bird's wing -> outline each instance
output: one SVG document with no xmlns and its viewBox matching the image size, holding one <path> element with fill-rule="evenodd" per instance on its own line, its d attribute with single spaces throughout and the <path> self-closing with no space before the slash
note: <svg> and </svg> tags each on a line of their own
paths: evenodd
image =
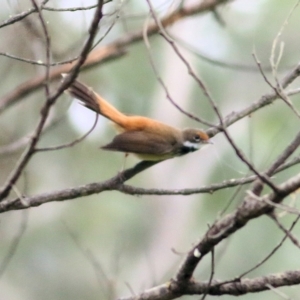
<svg viewBox="0 0 300 300">
<path fill-rule="evenodd" d="M 146 154 L 150 154 L 159 155 L 168 153 L 172 151 L 173 145 L 173 141 L 167 140 L 159 135 L 154 134 L 147 132 L 147 138 L 145 138 L 145 133 L 138 131 L 128 131 L 130 132 L 125 132 L 118 135 L 112 140 L 112 142 L 100 148 L 107 150 L 118 151 L 127 153 Z"/>
</svg>

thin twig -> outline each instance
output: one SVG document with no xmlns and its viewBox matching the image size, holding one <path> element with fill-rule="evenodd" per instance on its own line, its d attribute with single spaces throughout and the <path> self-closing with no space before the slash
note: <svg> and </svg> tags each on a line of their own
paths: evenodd
<svg viewBox="0 0 300 300">
<path fill-rule="evenodd" d="M 213 248 L 212 247 L 211 254 L 211 270 L 210 277 L 208 283 L 208 287 L 207 289 L 201 298 L 201 300 L 205 300 L 206 296 L 207 296 L 212 283 L 213 278 L 215 273 L 215 257 L 214 253 L 215 249 Z"/>
<path fill-rule="evenodd" d="M 255 181 L 256 176 L 251 176 L 247 178 L 229 180 L 222 183 L 213 184 L 207 187 L 192 189 L 169 190 L 159 189 L 145 189 L 124 185 L 123 183 L 139 173 L 156 164 L 158 162 L 141 162 L 131 169 L 122 172 L 118 175 L 105 182 L 93 183 L 81 186 L 55 191 L 54 192 L 41 194 L 26 198 L 26 200 L 29 206 L 25 206 L 20 203 L 20 199 L 4 200 L 0 205 L 0 213 L 16 209 L 25 209 L 32 206 L 37 206 L 54 201 L 61 201 L 79 198 L 109 190 L 115 190 L 132 195 L 188 195 L 200 193 L 210 193 L 222 189 L 226 189 L 232 186 L 237 186 Z M 290 167 L 300 163 L 300 156 L 294 159 L 278 168 L 276 172 L 282 171 Z M 125 177 L 123 172 L 127 174 Z"/>
<path fill-rule="evenodd" d="M 96 8 L 98 4 L 94 4 L 96 5 L 92 5 L 84 7 L 83 6 L 79 7 L 60 8 L 55 8 L 47 6 L 45 6 L 44 5 L 43 10 L 55 12 L 73 12 L 77 11 L 90 10 Z M 104 3 L 109 2 L 111 1 L 107 1 Z"/>
<path fill-rule="evenodd" d="M 6 270 L 13 258 L 16 253 L 23 236 L 24 236 L 26 230 L 27 228 L 29 211 L 23 211 L 21 215 L 21 220 L 18 231 L 16 235 L 10 245 L 6 255 L 5 255 L 0 264 L 0 279 L 2 278 Z"/>
<path fill-rule="evenodd" d="M 269 216 L 277 225 L 288 237 L 293 244 L 298 248 L 300 249 L 300 241 L 292 234 L 291 229 L 287 229 L 282 225 L 277 216 L 273 213 L 271 214 L 269 214 Z M 300 217 L 300 213 L 297 218 L 298 221 Z"/>
<path fill-rule="evenodd" d="M 196 116 L 188 112 L 179 106 L 174 100 L 171 96 L 165 83 L 160 75 L 155 63 L 151 48 L 151 47 L 148 36 L 148 29 L 149 25 L 148 20 L 149 20 L 148 18 L 144 25 L 143 36 L 150 62 L 153 71 L 155 75 L 157 80 L 162 87 L 165 93 L 167 98 L 173 106 L 177 109 L 182 113 L 190 118 L 203 124 L 209 126 L 214 126 L 213 124 L 202 118 Z"/>
<path fill-rule="evenodd" d="M 0 52 L 0 56 L 7 57 L 7 58 L 19 61 L 33 65 L 43 66 L 44 67 L 51 66 L 55 66 L 69 64 L 77 60 L 79 58 L 77 57 L 76 57 L 66 60 L 58 62 L 51 63 L 47 64 L 40 60 L 34 60 L 21 57 L 17 56 L 4 52 Z"/>
<path fill-rule="evenodd" d="M 88 67 L 96 65 L 124 55 L 126 47 L 133 45 L 138 42 L 143 41 L 143 31 L 133 31 L 117 39 L 113 42 L 107 45 L 100 47 L 90 53 L 83 67 Z M 4 111 L 7 108 L 21 100 L 23 100 L 25 96 L 30 94 L 41 88 L 45 79 L 43 76 L 36 76 L 14 88 L 15 89 L 0 99 L 0 113 Z M 230 0 L 211 0 L 209 1 L 203 1 L 170 13 L 163 17 L 161 21 L 165 26 L 169 26 L 188 16 L 192 16 L 210 11 L 213 8 L 229 1 Z M 74 63 L 70 65 L 57 66 L 59 67 L 53 69 L 50 76 L 52 80 L 59 78 L 61 73 L 69 73 L 74 66 Z M 159 29 L 155 23 L 152 23 L 148 29 L 148 36 L 152 36 L 158 33 Z"/>
<path fill-rule="evenodd" d="M 281 247 L 285 241 L 289 236 L 288 232 L 291 232 L 295 225 L 296 225 L 300 218 L 300 216 L 297 216 L 297 217 L 294 221 L 290 227 L 288 231 L 286 231 L 284 236 L 280 242 L 271 250 L 269 254 L 258 263 L 254 266 L 248 270 L 238 276 L 238 280 L 239 280 L 244 277 L 258 268 L 271 258 Z"/>
<path fill-rule="evenodd" d="M 32 3 L 36 10 L 38 14 L 41 25 L 46 42 L 45 45 L 46 62 L 45 79 L 45 94 L 47 101 L 50 93 L 49 89 L 50 79 L 50 66 L 51 60 L 50 56 L 51 48 L 51 42 L 49 33 L 48 28 L 46 22 L 42 13 L 42 9 L 36 2 L 36 0 L 31 0 Z"/>
<path fill-rule="evenodd" d="M 271 285 L 272 284 L 266 283 L 266 287 L 267 287 L 277 295 L 281 297 L 283 299 L 287 300 L 291 300 L 293 299 L 287 296 L 287 295 L 280 291 L 276 288 Z"/>
<path fill-rule="evenodd" d="M 91 48 L 98 29 L 98 24 L 102 17 L 102 12 L 103 0 L 98 0 L 98 5 L 93 19 L 91 25 L 89 32 L 89 37 L 86 42 L 82 50 L 80 57 L 69 76 L 64 80 L 57 90 L 53 95 L 49 95 L 45 104 L 41 111 L 41 117 L 31 141 L 19 160 L 16 165 L 14 169 L 8 177 L 6 182 L 0 191 L 0 201 L 6 198 L 15 182 L 17 181 L 23 170 L 26 166 L 30 159 L 38 142 L 47 118 L 50 109 L 60 95 L 71 85 L 73 80 L 75 79 L 79 72 L 80 68 L 84 63 Z"/>
<path fill-rule="evenodd" d="M 260 216 L 271 212 L 273 207 L 262 201 L 254 201 L 247 195 L 244 200 L 236 210 L 222 218 L 211 227 L 208 232 L 189 252 L 177 272 L 174 280 L 179 284 L 185 284 L 189 281 L 201 259 L 215 246 L 230 235 L 243 227 L 251 220 Z M 274 192 L 264 196 L 266 198 L 271 202 L 277 203 L 281 203 L 285 197 L 300 188 L 300 173 L 280 185 L 279 188 L 283 192 L 279 194 Z M 197 255 L 194 254 L 197 249 Z"/>
<path fill-rule="evenodd" d="M 28 16 L 33 13 L 37 12 L 37 8 L 35 7 L 32 8 L 24 12 L 18 14 L 6 20 L 1 23 L 0 24 L 0 28 L 2 28 L 9 25 L 13 24 L 20 21 Z M 50 0 L 45 0 L 41 3 L 41 7 L 42 7 Z"/>
<path fill-rule="evenodd" d="M 72 230 L 69 227 L 64 221 L 63 223 L 70 237 L 76 246 L 77 248 L 86 260 L 91 266 L 94 272 L 96 278 L 100 287 L 101 287 L 102 296 L 106 299 L 111 299 L 111 297 L 109 289 L 111 285 L 111 283 L 104 269 L 99 261 L 91 250 L 83 246 L 77 234 Z"/>
<path fill-rule="evenodd" d="M 274 77 L 277 83 L 277 87 L 272 84 L 269 80 L 265 74 L 263 70 L 260 62 L 255 52 L 255 50 L 252 54 L 252 55 L 254 58 L 259 70 L 263 77 L 265 81 L 274 91 L 278 96 L 280 98 L 286 103 L 288 107 L 290 107 L 293 112 L 295 113 L 298 118 L 300 118 L 300 114 L 299 113 L 283 90 L 278 79 L 277 75 Z M 272 66 L 272 68 L 273 70 L 274 66 Z"/>
<path fill-rule="evenodd" d="M 95 120 L 91 128 L 82 136 L 69 143 L 57 146 L 48 147 L 42 148 L 35 148 L 35 152 L 42 152 L 59 150 L 67 148 L 72 147 L 77 144 L 83 141 L 86 137 L 90 135 L 90 134 L 95 128 L 97 124 L 99 115 L 97 114 L 95 114 Z"/>
<path fill-rule="evenodd" d="M 217 116 L 219 120 L 220 124 L 219 129 L 224 132 L 225 136 L 237 155 L 248 167 L 251 171 L 257 175 L 259 179 L 270 187 L 273 191 L 280 192 L 277 186 L 270 180 L 266 174 L 260 173 L 246 157 L 242 151 L 237 146 L 229 134 L 224 123 L 223 118 L 219 109 L 216 103 L 213 99 L 205 84 L 196 74 L 189 63 L 182 54 L 174 42 L 169 36 L 166 32 L 161 22 L 157 16 L 153 8 L 151 1 L 147 0 L 147 2 L 153 18 L 160 29 L 160 32 L 163 38 L 170 44 L 174 51 L 184 64 L 187 68 L 188 72 L 195 81 L 199 86 L 211 105 Z"/>
</svg>

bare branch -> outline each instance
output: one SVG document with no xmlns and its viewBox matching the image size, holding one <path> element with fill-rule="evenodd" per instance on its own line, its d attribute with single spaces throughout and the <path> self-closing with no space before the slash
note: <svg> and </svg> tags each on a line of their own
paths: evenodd
<svg viewBox="0 0 300 300">
<path fill-rule="evenodd" d="M 75 145 L 83 141 L 86 137 L 90 135 L 90 134 L 95 128 L 97 124 L 99 116 L 97 113 L 95 116 L 95 120 L 92 126 L 84 135 L 73 141 L 69 143 L 62 145 L 49 147 L 43 148 L 35 148 L 35 152 L 43 152 L 50 151 L 59 150 L 74 146 Z"/>
<path fill-rule="evenodd" d="M 300 241 L 292 234 L 291 229 L 287 229 L 282 225 L 277 216 L 273 213 L 274 214 L 270 214 L 270 217 L 277 225 L 286 235 L 295 246 L 300 249 Z M 300 213 L 296 219 L 298 221 L 299 219 L 300 215 Z M 295 220 L 293 223 L 294 224 Z"/>
<path fill-rule="evenodd" d="M 109 288 L 113 285 L 112 284 L 104 270 L 104 269 L 92 251 L 84 246 L 80 240 L 77 234 L 73 231 L 64 223 L 64 224 L 69 235 L 76 246 L 77 248 L 86 260 L 89 263 L 93 270 L 99 286 L 101 289 L 102 297 L 105 297 L 105 299 L 111 299 L 112 293 Z"/>
<path fill-rule="evenodd" d="M 148 21 L 146 21 L 143 32 L 144 41 L 146 46 L 147 52 L 149 56 L 151 66 L 159 84 L 161 85 L 166 95 L 166 97 L 174 107 L 180 111 L 182 113 L 192 119 L 200 123 L 210 126 L 215 126 L 211 123 L 210 123 L 202 118 L 198 117 L 191 113 L 186 111 L 177 104 L 171 96 L 169 91 L 165 83 L 160 75 L 155 63 L 150 44 L 148 37 L 148 25 L 149 27 Z"/>
<path fill-rule="evenodd" d="M 19 14 L 9 18 L 9 19 L 1 23 L 0 24 L 0 28 L 13 24 L 20 21 L 28 16 L 33 13 L 38 12 L 37 7 L 33 7 L 27 11 L 20 13 Z M 50 0 L 45 0 L 41 3 L 41 7 L 45 5 Z"/>
<path fill-rule="evenodd" d="M 11 244 L 7 253 L 0 264 L 0 279 L 2 278 L 8 266 L 15 254 L 17 250 L 21 240 L 27 228 L 28 220 L 28 212 L 24 211 L 21 216 L 21 222 L 18 231 Z"/>
<path fill-rule="evenodd" d="M 62 201 L 70 199 L 73 199 L 109 190 L 119 189 L 117 188 L 122 185 L 122 183 L 128 180 L 134 176 L 156 164 L 160 161 L 142 161 L 132 168 L 125 170 L 114 177 L 104 182 L 100 183 L 93 183 L 81 186 L 74 189 L 67 189 L 59 191 L 55 193 L 46 193 L 41 196 L 34 197 L 28 198 L 24 197 L 26 203 L 19 198 L 11 200 L 3 200 L 0 204 L 0 213 L 5 211 L 12 210 L 25 209 L 31 207 L 38 206 L 45 203 L 53 201 Z"/>
<path fill-rule="evenodd" d="M 143 41 L 143 30 L 140 31 L 132 32 L 119 38 L 115 41 L 108 45 L 100 47 L 91 52 L 83 65 L 84 68 L 96 65 L 124 55 L 126 47 L 134 44 L 134 43 Z M 162 18 L 161 22 L 165 27 L 170 26 L 184 18 L 207 12 L 219 5 L 230 1 L 228 0 L 206 0 L 189 7 L 183 7 L 176 11 L 172 12 L 168 15 Z M 37 76 L 21 84 L 5 96 L 0 99 L 0 113 L 4 111 L 8 107 L 14 104 L 24 97 L 34 92 L 42 87 L 45 77 L 43 76 Z M 52 69 L 50 73 L 50 79 L 53 80 L 59 78 L 62 73 L 69 73 L 74 66 L 76 62 L 75 62 L 67 66 L 63 65 Z M 148 37 L 158 33 L 160 28 L 154 23 L 148 27 Z"/>
<path fill-rule="evenodd" d="M 300 218 L 300 216 L 298 216 L 295 220 L 290 227 L 290 229 L 285 231 L 285 234 L 281 241 L 272 249 L 268 255 L 259 262 L 253 267 L 245 272 L 238 276 L 238 280 L 247 275 L 258 268 L 262 265 L 268 260 L 276 253 L 278 249 L 280 249 L 283 244 L 285 241 L 289 236 L 292 230 L 299 220 Z M 271 213 L 270 215 L 272 215 Z"/>
<path fill-rule="evenodd" d="M 197 76 L 195 72 L 187 60 L 182 54 L 174 42 L 169 36 L 166 32 L 162 24 L 156 15 L 150 0 L 147 0 L 148 5 L 151 13 L 157 25 L 160 29 L 161 34 L 166 41 L 170 44 L 174 51 L 186 67 L 188 72 L 195 81 L 199 86 L 203 93 L 205 95 L 219 120 L 220 124 L 221 125 L 217 127 L 223 132 L 224 132 L 225 136 L 239 158 L 247 165 L 250 170 L 256 174 L 261 181 L 269 186 L 273 191 L 280 192 L 275 184 L 269 179 L 267 175 L 259 172 L 254 166 L 246 157 L 242 151 L 237 146 L 229 134 L 224 123 L 222 115 L 217 105 L 207 87 L 201 78 Z"/>
<path fill-rule="evenodd" d="M 232 124 L 245 117 L 252 114 L 258 110 L 272 103 L 277 99 L 278 99 L 278 95 L 274 91 L 272 92 L 264 95 L 258 100 L 252 103 L 252 104 L 245 108 L 237 112 L 233 112 L 225 117 L 223 120 L 225 128 Z M 281 84 L 284 89 L 288 87 L 294 80 L 300 76 L 300 64 L 299 64 L 291 70 L 281 81 Z M 220 130 L 217 125 L 216 127 L 208 129 L 207 132 L 210 136 L 213 136 L 222 130 Z"/>
<path fill-rule="evenodd" d="M 47 95 L 47 100 L 44 106 L 41 111 L 41 117 L 31 141 L 18 162 L 16 166 L 9 176 L 6 182 L 0 191 L 0 201 L 7 197 L 12 187 L 18 179 L 31 157 L 38 142 L 39 138 L 41 134 L 47 118 L 50 109 L 57 99 L 63 92 L 67 88 L 69 87 L 78 74 L 80 68 L 84 63 L 89 52 L 93 44 L 94 39 L 97 32 L 98 24 L 102 17 L 102 12 L 103 0 L 98 0 L 98 6 L 91 24 L 89 37 L 86 42 L 84 46 L 79 59 L 74 66 L 69 76 L 65 79 L 61 85 L 54 94 L 50 96 L 48 91 L 46 91 Z M 46 84 L 48 83 L 48 75 L 45 76 Z"/>
<path fill-rule="evenodd" d="M 174 279 L 179 284 L 184 284 L 189 281 L 200 260 L 216 245 L 229 236 L 246 225 L 251 219 L 256 218 L 264 214 L 272 212 L 273 207 L 263 201 L 256 201 L 248 195 L 245 198 L 241 205 L 233 212 L 225 216 L 217 222 L 209 229 L 207 233 L 195 247 L 191 250 L 189 252 L 179 269 Z M 291 178 L 279 186 L 281 193 L 272 193 L 264 196 L 263 199 L 276 203 L 280 203 L 285 197 L 299 188 L 300 188 L 300 174 Z"/>
<path fill-rule="evenodd" d="M 214 247 L 211 252 L 211 272 L 210 277 L 208 283 L 208 287 L 206 292 L 204 292 L 202 297 L 201 300 L 204 300 L 208 294 L 209 289 L 212 283 L 215 272 L 215 258 L 214 251 L 215 253 Z"/>
<path fill-rule="evenodd" d="M 201 295 L 206 292 L 210 295 L 218 296 L 223 295 L 232 295 L 237 296 L 249 293 L 255 293 L 269 290 L 269 285 L 275 288 L 286 286 L 298 285 L 300 282 L 300 273 L 299 269 L 294 271 L 289 271 L 267 275 L 250 279 L 245 279 L 235 282 L 227 283 L 222 286 L 222 281 L 213 280 L 210 286 L 205 282 L 189 281 L 185 287 L 178 287 L 175 282 L 168 282 L 159 286 L 146 290 L 139 295 L 119 298 L 118 300 L 170 300 L 175 299 L 183 295 Z"/>
<path fill-rule="evenodd" d="M 133 168 L 120 173 L 116 176 L 104 182 L 96 182 L 81 186 L 55 191 L 49 193 L 41 194 L 30 197 L 26 197 L 26 201 L 27 205 L 24 205 L 19 198 L 10 200 L 3 201 L 0 205 L 0 213 L 17 209 L 25 209 L 34 206 L 38 206 L 48 202 L 69 200 L 94 194 L 100 193 L 104 191 L 116 190 L 126 194 L 135 195 L 190 195 L 200 193 L 212 193 L 219 190 L 243 185 L 244 184 L 250 183 L 256 180 L 256 176 L 255 175 L 240 179 L 230 179 L 221 183 L 212 184 L 206 187 L 206 186 L 200 188 L 172 190 L 158 189 L 144 189 L 122 184 L 126 181 L 155 164 L 157 164 L 152 162 L 141 162 Z M 275 173 L 280 172 L 300 163 L 300 156 L 299 156 L 277 169 Z"/>
</svg>

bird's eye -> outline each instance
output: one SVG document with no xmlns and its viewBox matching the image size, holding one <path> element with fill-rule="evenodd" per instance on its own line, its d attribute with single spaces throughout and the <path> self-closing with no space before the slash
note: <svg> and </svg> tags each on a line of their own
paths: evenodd
<svg viewBox="0 0 300 300">
<path fill-rule="evenodd" d="M 195 142 L 199 142 L 200 140 L 200 136 L 199 135 L 195 135 L 193 138 Z"/>
</svg>

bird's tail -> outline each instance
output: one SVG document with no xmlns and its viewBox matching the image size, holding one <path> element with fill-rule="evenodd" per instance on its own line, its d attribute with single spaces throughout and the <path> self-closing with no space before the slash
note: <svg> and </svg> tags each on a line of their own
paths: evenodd
<svg viewBox="0 0 300 300">
<path fill-rule="evenodd" d="M 98 113 L 112 121 L 122 128 L 126 120 L 126 116 L 115 108 L 99 95 L 92 90 L 91 88 L 80 82 L 76 80 L 72 84 L 67 91 L 71 96 L 79 100 L 81 104 L 94 111 Z"/>
</svg>

